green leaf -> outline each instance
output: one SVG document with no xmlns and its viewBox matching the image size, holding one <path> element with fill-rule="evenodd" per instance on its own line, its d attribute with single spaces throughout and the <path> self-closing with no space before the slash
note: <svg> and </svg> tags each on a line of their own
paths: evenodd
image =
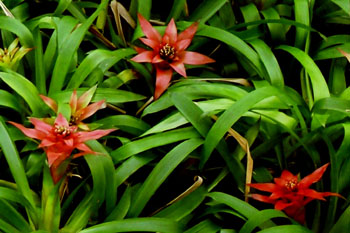
<svg viewBox="0 0 350 233">
<path fill-rule="evenodd" d="M 138 5 L 137 10 L 138 8 L 138 13 L 142 14 L 146 19 L 149 19 L 151 15 L 152 1 L 153 0 L 137 0 Z"/>
<path fill-rule="evenodd" d="M 8 221 L 1 219 L 0 220 L 0 228 L 3 232 L 8 233 L 21 233 L 20 231 L 10 224 L 9 225 Z"/>
<path fill-rule="evenodd" d="M 65 225 L 60 231 L 63 232 L 77 232 L 82 229 L 86 226 L 94 211 L 97 211 L 96 204 L 95 200 L 94 202 L 94 197 L 92 192 L 87 193 L 82 200 L 81 199 L 78 206 L 77 206 Z"/>
<path fill-rule="evenodd" d="M 210 220 L 208 219 L 207 219 L 201 222 L 189 229 L 184 232 L 185 233 L 197 233 L 201 232 L 206 233 L 215 233 L 217 232 L 222 228 Z"/>
<path fill-rule="evenodd" d="M 158 124 L 154 126 L 150 129 L 145 132 L 145 133 L 141 135 L 144 136 L 155 133 L 158 133 L 172 129 L 174 129 L 186 124 L 189 122 L 180 112 L 175 112 L 175 113 L 168 115 L 165 119 L 161 120 Z M 196 105 L 203 111 L 203 115 L 214 114 L 217 112 L 220 112 L 230 107 L 234 102 L 234 101 L 227 99 L 215 99 L 211 100 L 204 101 L 198 102 L 196 102 Z"/>
<path fill-rule="evenodd" d="M 180 129 L 162 133 L 146 137 L 126 144 L 111 152 L 111 155 L 115 163 L 130 157 L 131 156 L 153 148 L 172 143 L 185 140 L 190 138 L 199 137 L 195 130 L 191 127 L 188 128 Z"/>
<path fill-rule="evenodd" d="M 59 51 L 57 59 L 52 75 L 49 91 L 49 96 L 56 92 L 61 90 L 64 84 L 66 77 L 68 71 L 74 54 L 77 50 L 80 44 L 83 39 L 85 34 L 95 19 L 98 15 L 107 5 L 109 1 L 107 0 L 103 0 L 95 12 L 84 22 L 76 29 L 72 33 L 66 40 L 62 47 Z"/>
<path fill-rule="evenodd" d="M 215 83 L 210 83 L 198 81 L 190 80 L 183 80 L 178 85 L 174 85 L 168 89 L 168 91 L 164 94 L 156 101 L 149 105 L 144 111 L 142 116 L 160 111 L 170 107 L 173 105 L 170 96 L 170 92 L 177 92 L 187 96 L 190 100 L 197 99 L 216 97 L 226 98 L 230 99 L 235 100 L 242 98 L 247 92 L 241 88 L 232 85 Z"/>
<path fill-rule="evenodd" d="M 8 129 L 5 124 L 4 120 L 0 116 L 0 146 L 2 150 L 10 169 L 12 175 L 20 192 L 29 202 L 34 209 L 35 204 L 33 196 L 31 192 L 22 162 L 20 158 L 16 147 L 9 134 Z"/>
<path fill-rule="evenodd" d="M 70 4 L 71 4 L 72 0 L 60 0 L 58 5 L 56 9 L 55 10 L 54 15 L 60 15 L 67 9 Z"/>
<path fill-rule="evenodd" d="M 0 16 L 0 28 L 4 30 L 7 30 L 17 35 L 22 45 L 28 48 L 32 48 L 34 47 L 34 43 L 33 36 L 29 29 L 17 19 L 5 16 Z"/>
<path fill-rule="evenodd" d="M 141 154 L 133 156 L 128 159 L 119 166 L 118 167 L 115 171 L 115 177 L 116 187 L 119 187 L 123 182 L 140 168 L 147 164 L 157 157 L 156 155 L 149 153 L 141 153 Z"/>
<path fill-rule="evenodd" d="M 131 204 L 131 190 L 129 186 L 128 186 L 124 192 L 118 203 L 113 210 L 108 216 L 105 220 L 105 222 L 116 220 L 122 220 L 126 216 Z"/>
<path fill-rule="evenodd" d="M 162 210 L 155 215 L 155 217 L 159 217 L 168 218 L 172 219 L 176 221 L 179 221 L 192 213 L 204 200 L 207 193 L 207 190 L 202 185 L 201 187 L 191 193 L 182 199 L 174 203 L 170 206 Z"/>
<path fill-rule="evenodd" d="M 279 87 L 283 87 L 284 85 L 284 80 L 283 75 L 280 68 L 277 60 L 270 48 L 270 47 L 261 40 L 257 39 L 250 41 L 250 43 L 254 48 L 257 52 L 260 57 L 260 58 L 266 69 L 268 75 L 268 79 L 272 85 Z"/>
<path fill-rule="evenodd" d="M 310 25 L 309 6 L 309 1 L 307 0 L 294 0 L 294 1 L 295 21 L 308 26 Z M 306 39 L 309 32 L 307 30 L 300 28 L 297 27 L 296 30 L 295 46 L 298 48 L 303 49 L 303 47 L 306 43 Z"/>
<path fill-rule="evenodd" d="M 269 228 L 263 230 L 258 232 L 259 233 L 312 233 L 312 231 L 302 226 L 298 225 L 287 225 L 283 226 L 277 226 Z"/>
<path fill-rule="evenodd" d="M 224 204 L 230 207 L 246 218 L 249 219 L 253 216 L 257 214 L 259 211 L 255 208 L 246 202 L 228 194 L 220 192 L 212 192 L 207 195 L 207 196 L 211 198 L 217 202 L 220 203 Z"/>
<path fill-rule="evenodd" d="M 106 223 L 98 224 L 94 226 L 81 231 L 78 233 L 104 233 L 125 232 L 133 232 L 137 231 L 150 232 L 178 233 L 183 232 L 178 223 L 172 220 L 163 218 L 145 217 L 143 218 L 127 219 L 118 221 L 114 221 Z"/>
<path fill-rule="evenodd" d="M 270 33 L 272 40 L 277 41 L 285 41 L 286 39 L 286 30 L 283 24 L 273 23 L 267 23 L 267 26 L 270 32 Z M 260 12 L 267 21 L 269 19 L 280 20 L 280 16 L 275 8 L 271 7 Z"/>
<path fill-rule="evenodd" d="M 251 3 L 250 4 L 240 7 L 240 9 L 242 13 L 245 23 L 257 21 L 261 19 L 260 16 L 259 12 L 255 4 Z M 247 26 L 247 29 L 251 29 L 258 26 Z"/>
<path fill-rule="evenodd" d="M 196 34 L 197 35 L 204 36 L 221 41 L 221 42 L 225 43 L 230 46 L 236 51 L 244 56 L 247 60 L 253 67 L 258 74 L 262 77 L 264 76 L 263 68 L 258 56 L 254 50 L 245 43 L 245 42 L 235 35 L 225 30 L 210 26 L 202 25 L 201 24 Z"/>
<path fill-rule="evenodd" d="M 6 220 L 5 221 L 16 228 L 21 232 L 29 232 L 32 230 L 28 223 L 20 213 L 11 205 L 6 201 L 2 199 L 0 199 L 0 210 L 1 208 L 0 219 Z"/>
<path fill-rule="evenodd" d="M 170 93 L 171 99 L 174 104 L 176 107 L 182 114 L 193 126 L 203 137 L 205 137 L 210 128 L 210 127 L 212 123 L 209 117 L 202 114 L 204 112 L 189 99 L 184 96 L 183 94 L 178 93 L 174 92 L 176 93 Z"/>
<path fill-rule="evenodd" d="M 201 4 L 197 6 L 193 13 L 191 13 L 189 20 L 191 21 L 195 21 L 200 20 L 201 23 L 204 23 L 214 15 L 226 2 L 226 0 L 204 0 Z"/>
<path fill-rule="evenodd" d="M 186 0 L 174 0 L 173 3 L 171 10 L 168 16 L 167 21 L 168 22 L 173 18 L 176 22 L 178 18 L 179 18 L 181 14 L 185 9 Z"/>
<path fill-rule="evenodd" d="M 341 165 L 340 168 L 340 172 L 338 177 L 339 181 L 339 192 L 344 192 L 342 191 L 348 187 L 349 187 L 350 181 L 350 177 L 346 175 L 350 166 L 350 161 L 348 158 L 347 152 L 350 148 L 350 125 L 349 123 L 345 123 L 343 124 L 344 132 L 344 137 L 342 142 L 338 150 L 337 151 L 338 160 L 337 160 L 339 165 Z"/>
<path fill-rule="evenodd" d="M 0 90 L 0 106 L 7 107 L 8 107 L 20 113 L 24 110 L 18 104 L 18 99 L 12 94 L 4 90 Z"/>
<path fill-rule="evenodd" d="M 286 102 L 291 104 L 290 96 L 285 95 L 284 91 L 275 88 L 271 86 L 267 86 L 256 90 L 248 94 L 239 100 L 224 112 L 214 124 L 210 130 L 205 140 L 204 147 L 204 152 L 203 157 L 201 161 L 201 166 L 203 167 L 212 152 L 221 139 L 233 124 L 240 119 L 240 117 L 250 109 L 257 103 L 271 96 L 281 96 L 280 99 Z"/>
<path fill-rule="evenodd" d="M 349 17 L 350 15 L 350 0 L 330 0 L 337 5 L 342 9 L 344 10 L 344 12 L 348 14 Z"/>
<path fill-rule="evenodd" d="M 84 156 L 89 166 L 92 175 L 93 183 L 93 190 L 94 200 L 97 206 L 101 206 L 105 199 L 106 201 L 106 212 L 110 212 L 116 202 L 116 187 L 114 186 L 115 182 L 115 178 L 112 174 L 114 173 L 114 165 L 112 160 L 108 153 L 102 145 L 95 140 L 92 140 L 85 143 L 92 149 L 92 150 L 101 154 L 102 155 L 90 155 Z"/>
<path fill-rule="evenodd" d="M 113 128 L 115 127 L 121 129 L 121 130 L 138 136 L 150 128 L 150 126 L 142 120 L 132 116 L 126 115 L 116 115 L 112 116 L 108 116 L 99 120 L 93 122 L 97 124 L 102 124 L 105 129 L 109 128 Z"/>
<path fill-rule="evenodd" d="M 342 214 L 338 220 L 334 225 L 330 231 L 330 233 L 346 232 L 350 231 L 350 222 L 348 220 L 350 216 L 350 207 L 347 207 L 345 211 Z"/>
<path fill-rule="evenodd" d="M 113 58 L 113 64 L 117 63 L 120 60 L 126 57 L 135 53 L 136 53 L 136 51 L 130 48 L 126 49 L 120 49 L 112 51 L 100 49 L 94 50 L 87 55 L 76 70 L 70 80 L 67 86 L 67 89 L 74 89 L 78 88 L 92 71 L 102 63 L 107 60 Z"/>
<path fill-rule="evenodd" d="M 97 89 L 94 96 L 92 100 L 92 102 L 98 102 L 96 101 L 104 100 L 108 103 L 116 104 L 141 100 L 145 98 L 146 97 L 132 92 L 121 90 L 109 88 L 97 88 Z M 59 102 L 63 102 L 68 103 L 70 99 L 72 92 L 72 90 L 64 90 L 66 91 L 61 91 L 52 95 L 53 100 L 54 99 L 59 100 Z M 84 88 L 78 88 L 77 91 L 78 96 L 80 95 L 88 89 Z"/>
<path fill-rule="evenodd" d="M 301 50 L 297 48 L 285 45 L 282 45 L 277 48 L 288 52 L 296 58 L 302 65 L 305 69 L 306 71 L 309 75 L 311 80 L 314 98 L 315 102 L 323 98 L 329 97 L 330 95 L 328 87 L 324 77 L 320 70 L 313 60 L 304 52 Z"/>
<path fill-rule="evenodd" d="M 350 52 L 350 42 L 342 44 L 336 46 L 325 48 L 321 50 L 318 51 L 313 57 L 314 60 L 322 60 L 338 58 L 344 58 L 344 55 L 338 50 L 340 49 L 348 53 Z"/>
<path fill-rule="evenodd" d="M 262 224 L 268 220 L 279 217 L 288 218 L 283 212 L 277 210 L 271 209 L 266 209 L 258 212 L 254 215 L 252 217 L 251 215 L 249 219 L 243 226 L 240 230 L 239 233 L 252 233 L 255 228 L 260 226 Z"/>
<path fill-rule="evenodd" d="M 13 72 L 10 73 L 0 72 L 0 78 L 15 91 L 26 101 L 32 111 L 32 115 L 35 116 L 41 116 L 45 114 L 45 113 L 48 109 L 44 103 L 39 96 L 39 93 L 35 86 L 28 80 L 24 77 L 17 73 Z"/>
<path fill-rule="evenodd" d="M 315 103 L 313 108 L 312 111 L 315 112 L 320 113 L 324 113 L 328 111 L 333 111 L 338 112 L 344 114 L 344 116 L 349 116 L 350 114 L 350 100 L 343 99 L 335 97 L 328 97 L 330 98 L 325 98 L 320 100 Z"/>
<path fill-rule="evenodd" d="M 106 196 L 106 191 L 107 185 L 105 169 L 104 164 L 105 161 L 103 160 L 108 160 L 108 154 L 102 146 L 95 140 L 91 140 L 86 143 L 92 150 L 100 153 L 103 155 L 91 155 L 93 154 L 85 155 L 84 157 L 90 169 L 93 181 L 93 200 L 94 204 L 98 207 L 100 207 L 104 201 Z M 113 186 L 114 182 L 109 184 L 109 187 Z"/>
<path fill-rule="evenodd" d="M 332 94 L 338 95 L 342 93 L 346 88 L 346 79 L 345 74 L 347 62 L 346 59 L 342 58 L 340 59 L 334 59 L 332 62 L 329 78 L 329 81 L 328 81 L 330 89 Z"/>
<path fill-rule="evenodd" d="M 35 51 L 35 83 L 37 88 L 40 93 L 45 95 L 46 93 L 46 81 L 43 56 L 43 47 L 42 40 L 39 28 L 35 28 L 33 31 L 34 40 L 35 46 L 34 53 Z"/>
<path fill-rule="evenodd" d="M 149 200 L 160 186 L 170 174 L 189 154 L 203 143 L 202 139 L 194 138 L 181 143 L 178 145 L 168 153 L 160 160 L 147 178 L 142 185 L 135 196 L 130 209 L 128 216 L 134 217 L 138 216 L 146 205 Z"/>
<path fill-rule="evenodd" d="M 54 185 L 51 175 L 50 170 L 47 164 L 45 164 L 43 174 L 42 195 L 41 202 L 42 200 L 41 215 L 41 219 L 39 223 L 39 230 L 46 230 L 50 232 L 58 233 L 61 216 L 61 212 L 60 203 L 58 195 L 59 185 Z"/>
</svg>

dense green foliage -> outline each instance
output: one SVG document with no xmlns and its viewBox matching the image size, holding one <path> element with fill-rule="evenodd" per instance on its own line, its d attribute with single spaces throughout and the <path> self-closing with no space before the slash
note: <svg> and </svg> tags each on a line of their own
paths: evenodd
<svg viewBox="0 0 350 233">
<path fill-rule="evenodd" d="M 2 0 L 3 5 L 0 13 L 1 51 L 8 47 L 17 37 L 22 48 L 17 55 L 16 65 L 7 66 L 0 53 L 0 166 L 0 232 L 85 232 L 203 232 L 208 233 L 291 232 L 350 232 L 350 209 L 348 201 L 350 193 L 350 90 L 347 79 L 350 74 L 350 0 L 199 0 L 195 1 L 177 0 L 170 1 L 134 0 L 129 1 L 85 0 Z M 58 102 L 58 111 L 69 117 L 69 99 L 74 89 L 80 95 L 93 86 L 97 86 L 92 102 L 105 100 L 108 107 L 100 110 L 86 121 L 94 129 L 118 129 L 102 139 L 87 142 L 88 147 L 100 154 L 73 159 L 65 177 L 54 185 L 44 151 L 38 147 L 37 141 L 25 136 L 7 121 L 14 121 L 31 128 L 28 117 L 46 118 L 55 115 L 38 95 L 46 95 Z M 174 19 L 180 33 L 196 21 L 200 23 L 188 51 L 195 51 L 215 59 L 215 63 L 187 66 L 187 79 L 174 72 L 170 86 L 159 99 L 153 100 L 156 74 L 151 64 L 130 61 L 137 53 L 133 46 L 145 47 L 138 39 L 144 36 L 137 19 L 137 13 L 143 14 L 162 35 L 169 20 Z M 246 183 L 272 182 L 285 169 L 303 177 L 330 161 L 330 165 L 320 182 L 311 187 L 321 192 L 340 193 L 346 200 L 328 196 L 326 201 L 314 201 L 306 206 L 306 224 L 300 224 L 270 205 L 250 199 Z"/>
</svg>

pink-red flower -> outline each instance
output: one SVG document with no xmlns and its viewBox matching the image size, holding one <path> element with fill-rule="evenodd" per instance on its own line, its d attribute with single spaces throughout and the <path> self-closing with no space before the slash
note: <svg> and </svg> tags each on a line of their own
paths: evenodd
<svg viewBox="0 0 350 233">
<path fill-rule="evenodd" d="M 89 117 L 94 114 L 97 110 L 104 108 L 105 108 L 106 105 L 104 100 L 99 101 L 95 103 L 89 104 L 93 96 L 96 89 L 96 86 L 95 86 L 84 92 L 78 99 L 76 90 L 74 90 L 71 96 L 69 104 L 71 109 L 71 113 L 70 122 L 71 125 L 75 125 L 84 130 L 89 130 L 89 129 L 88 125 L 82 122 L 85 119 Z M 46 96 L 42 95 L 40 95 L 40 96 L 45 103 L 55 112 L 57 112 L 58 107 L 56 102 L 52 99 Z"/>
<path fill-rule="evenodd" d="M 266 183 L 248 184 L 249 186 L 259 190 L 267 192 L 271 192 L 271 195 L 267 196 L 259 194 L 252 194 L 251 197 L 259 201 L 274 204 L 275 209 L 279 210 L 283 210 L 287 215 L 293 218 L 297 221 L 301 223 L 305 223 L 305 205 L 311 201 L 315 199 L 326 201 L 324 197 L 328 196 L 332 196 L 343 197 L 337 193 L 327 192 L 319 192 L 313 189 L 309 188 L 312 184 L 318 182 L 321 178 L 325 171 L 329 165 L 329 163 L 327 163 L 299 181 L 297 176 L 286 170 L 283 171 L 280 178 L 274 178 L 274 183 Z"/>
<path fill-rule="evenodd" d="M 154 96 L 155 100 L 166 90 L 169 85 L 173 71 L 174 70 L 185 78 L 187 76 L 184 64 L 197 65 L 210 63 L 215 61 L 208 57 L 199 53 L 190 51 L 185 51 L 190 44 L 198 27 L 198 23 L 195 23 L 178 35 L 176 26 L 174 21 L 172 18 L 165 30 L 165 33 L 162 37 L 157 30 L 151 26 L 151 24 L 140 14 L 138 14 L 139 23 L 146 38 L 139 38 L 143 43 L 151 48 L 153 50 L 148 50 L 141 48 L 136 48 L 138 54 L 130 60 L 137 62 L 145 62 L 152 63 L 156 70 L 156 86 Z"/>
<path fill-rule="evenodd" d="M 27 128 L 20 124 L 10 121 L 10 123 L 19 129 L 27 136 L 31 138 L 40 140 L 41 141 L 38 147 L 44 149 L 46 153 L 48 162 L 54 182 L 57 183 L 64 174 L 65 170 L 58 172 L 59 167 L 63 162 L 71 157 L 73 150 L 77 149 L 79 152 L 73 155 L 72 158 L 76 158 L 88 154 L 96 154 L 96 152 L 92 151 L 84 142 L 91 140 L 100 138 L 115 130 L 114 129 L 102 130 L 96 130 L 88 132 L 77 130 L 77 126 L 70 126 L 68 122 L 60 112 L 57 117 L 53 125 L 48 124 L 40 119 L 36 118 L 30 118 L 30 122 L 34 125 L 34 128 Z"/>
</svg>

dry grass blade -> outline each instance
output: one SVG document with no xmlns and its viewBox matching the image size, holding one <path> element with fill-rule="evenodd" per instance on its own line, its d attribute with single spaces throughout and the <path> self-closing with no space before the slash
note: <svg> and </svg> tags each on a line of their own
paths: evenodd
<svg viewBox="0 0 350 233">
<path fill-rule="evenodd" d="M 246 184 L 252 183 L 251 182 L 252 178 L 253 166 L 253 160 L 251 155 L 248 141 L 242 136 L 237 132 L 231 128 L 230 128 L 228 132 L 230 136 L 234 137 L 241 147 L 247 154 L 246 176 Z M 245 201 L 248 201 L 248 195 L 250 191 L 250 188 L 247 184 L 245 187 Z M 215 120 L 219 119 L 218 118 L 218 117 L 214 115 L 211 117 Z"/>
<path fill-rule="evenodd" d="M 151 98 L 150 96 L 150 99 L 143 105 L 141 107 L 136 113 L 136 115 L 138 115 L 151 103 L 154 99 L 153 95 Z"/>
<path fill-rule="evenodd" d="M 247 79 L 243 78 L 197 78 L 193 80 L 206 81 L 213 81 L 226 82 L 239 84 L 243 86 L 251 86 L 251 85 Z M 179 81 L 181 81 L 180 79 Z"/>
<path fill-rule="evenodd" d="M 0 6 L 4 12 L 6 16 L 13 18 L 16 18 L 14 16 L 10 11 L 1 0 L 0 1 Z"/>
<path fill-rule="evenodd" d="M 350 53 L 348 53 L 344 51 L 341 49 L 337 48 L 337 49 L 341 54 L 345 56 L 349 63 L 350 63 Z"/>
<path fill-rule="evenodd" d="M 98 30 L 96 26 L 92 25 L 89 29 L 89 33 L 90 32 L 103 42 L 108 48 L 112 49 L 116 49 L 117 47 L 110 41 Z"/>
<path fill-rule="evenodd" d="M 123 31 L 123 30 L 121 22 L 119 9 L 118 5 L 121 5 L 115 0 L 113 0 L 110 4 L 111 9 L 113 13 L 117 29 L 118 33 L 118 34 L 121 38 L 125 47 L 127 44 Z"/>
<path fill-rule="evenodd" d="M 194 179 L 194 184 L 192 185 L 186 190 L 174 199 L 173 200 L 169 202 L 165 205 L 151 214 L 150 216 L 152 216 L 154 215 L 165 208 L 171 205 L 187 196 L 191 193 L 197 189 L 201 186 L 203 182 L 203 178 L 202 178 L 199 176 L 195 176 Z"/>
<path fill-rule="evenodd" d="M 114 1 L 111 2 L 111 8 L 115 1 L 117 5 L 117 9 L 120 16 L 134 29 L 136 28 L 136 23 L 135 21 L 131 16 L 124 6 L 118 2 L 114 0 Z"/>
<path fill-rule="evenodd" d="M 107 104 L 107 107 L 111 109 L 119 112 L 123 114 L 126 114 L 126 111 L 116 106 L 111 104 Z"/>
</svg>

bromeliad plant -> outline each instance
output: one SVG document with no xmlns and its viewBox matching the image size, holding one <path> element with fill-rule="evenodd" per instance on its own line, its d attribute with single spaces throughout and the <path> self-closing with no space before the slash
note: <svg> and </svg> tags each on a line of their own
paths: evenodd
<svg viewBox="0 0 350 233">
<path fill-rule="evenodd" d="M 9 46 L 8 48 L 0 48 L 0 65 L 1 67 L 5 67 L 13 70 L 16 71 L 18 67 L 20 61 L 26 54 L 32 50 L 32 48 L 27 48 L 23 46 L 22 47 L 18 47 L 19 40 L 17 37 Z"/>
<path fill-rule="evenodd" d="M 159 9 L 156 1 L 133 0 L 127 1 L 105 0 L 38 1 L 2 0 L 0 4 L 0 48 L 9 48 L 0 52 L 0 72 L 0 232 L 12 233 L 29 232 L 51 233 L 140 232 L 188 233 L 203 232 L 240 232 L 327 233 L 350 232 L 350 203 L 337 197 L 350 198 L 350 154 L 350 90 L 348 82 L 350 53 L 348 29 L 350 18 L 348 1 L 281 0 L 249 1 L 205 0 L 189 1 L 183 0 L 163 1 Z M 289 171 L 299 171 L 305 178 L 300 179 Z M 172 82 L 173 75 L 185 77 Z M 151 94 L 154 101 L 146 101 Z M 18 48 L 16 37 L 23 48 Z"/>
<path fill-rule="evenodd" d="M 107 135 L 115 130 L 113 129 L 105 130 L 80 131 L 79 127 L 85 130 L 89 130 L 89 127 L 81 121 L 95 113 L 104 104 L 104 100 L 88 105 L 95 91 L 96 87 L 93 87 L 78 98 L 75 90 L 74 90 L 70 100 L 71 115 L 68 121 L 60 112 L 52 125 L 48 124 L 44 120 L 36 118 L 30 118 L 30 122 L 34 125 L 34 129 L 27 128 L 20 124 L 10 121 L 8 122 L 10 123 L 18 128 L 27 136 L 31 138 L 40 140 L 39 148 L 43 148 L 46 154 L 48 163 L 54 183 L 57 183 L 67 172 L 70 159 L 79 157 L 88 154 L 99 154 L 92 150 L 84 143 L 89 140 L 95 140 Z M 55 101 L 49 97 L 41 96 L 41 97 L 56 113 L 58 108 Z M 78 153 L 72 153 L 77 149 Z"/>
<path fill-rule="evenodd" d="M 152 63 L 156 70 L 156 79 L 154 99 L 158 99 L 162 93 L 166 90 L 170 83 L 172 76 L 174 70 L 182 76 L 187 77 L 184 64 L 197 65 L 205 64 L 215 62 L 214 60 L 200 53 L 186 50 L 190 44 L 196 32 L 198 26 L 198 22 L 193 24 L 178 35 L 174 19 L 171 19 L 165 30 L 164 36 L 161 36 L 157 30 L 151 26 L 151 24 L 140 14 L 138 14 L 139 23 L 146 38 L 139 38 L 145 45 L 149 46 L 152 50 L 148 50 L 138 47 L 136 47 L 138 54 L 130 60 L 137 62 L 141 62 Z"/>
<path fill-rule="evenodd" d="M 259 194 L 252 194 L 251 197 L 256 200 L 268 203 L 274 204 L 275 209 L 279 210 L 283 210 L 287 215 L 293 218 L 299 222 L 303 224 L 305 223 L 305 206 L 311 201 L 316 199 L 325 201 L 324 197 L 331 196 L 343 197 L 337 193 L 327 192 L 318 192 L 315 190 L 310 188 L 311 184 L 318 182 L 322 177 L 324 173 L 329 165 L 329 163 L 317 169 L 311 174 L 305 177 L 299 181 L 298 176 L 294 175 L 287 170 L 283 170 L 280 178 L 274 178 L 274 183 L 264 183 L 248 184 L 249 186 L 259 190 L 267 192 L 271 192 L 271 196 L 267 196 Z"/>
<path fill-rule="evenodd" d="M 83 130 L 90 130 L 89 126 L 85 123 L 81 122 L 85 119 L 93 115 L 97 111 L 106 107 L 105 100 L 101 100 L 95 103 L 89 105 L 90 102 L 96 90 L 96 85 L 87 91 L 82 94 L 78 99 L 77 95 L 77 91 L 75 89 L 72 94 L 69 102 L 70 110 L 70 117 L 69 121 L 70 125 L 74 125 Z M 56 101 L 49 97 L 43 95 L 39 95 L 42 99 L 56 114 L 58 110 L 58 106 Z"/>
</svg>

